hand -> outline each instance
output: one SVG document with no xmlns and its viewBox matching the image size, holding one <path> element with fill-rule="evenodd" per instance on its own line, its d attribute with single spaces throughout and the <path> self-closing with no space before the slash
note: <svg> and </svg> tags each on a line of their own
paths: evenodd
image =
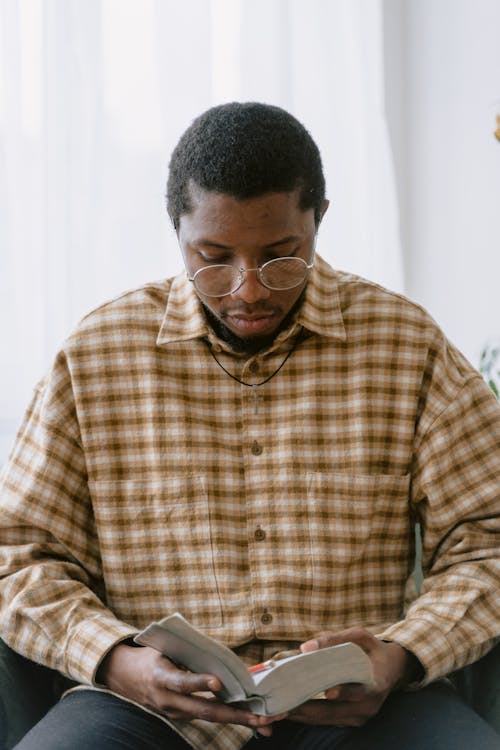
<svg viewBox="0 0 500 750">
<path fill-rule="evenodd" d="M 161 713 L 169 718 L 187 721 L 194 719 L 202 719 L 209 722 L 230 723 L 245 725 L 265 736 L 272 736 L 271 723 L 285 716 L 262 717 L 241 709 L 234 708 L 213 698 L 193 694 L 200 692 L 212 692 L 222 689 L 221 681 L 214 675 L 192 673 L 179 668 L 153 648 L 145 647 L 133 647 L 118 643 L 108 654 L 99 668 L 98 681 L 114 692 Z"/>
<path fill-rule="evenodd" d="M 397 644 L 381 641 L 362 628 L 356 627 L 335 634 L 325 633 L 301 645 L 301 651 L 307 652 L 350 641 L 360 646 L 368 655 L 372 662 L 375 684 L 371 686 L 356 684 L 340 685 L 325 691 L 326 700 L 311 700 L 294 709 L 288 716 L 289 720 L 315 725 L 361 726 L 378 712 L 390 692 L 407 684 L 418 677 L 422 668 L 415 656 Z"/>
</svg>

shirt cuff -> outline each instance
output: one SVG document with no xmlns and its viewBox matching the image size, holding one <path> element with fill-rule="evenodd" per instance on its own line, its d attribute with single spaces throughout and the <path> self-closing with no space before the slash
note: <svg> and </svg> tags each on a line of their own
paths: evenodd
<svg viewBox="0 0 500 750">
<path fill-rule="evenodd" d="M 131 626 L 116 619 L 99 615 L 80 621 L 69 637 L 65 651 L 65 672 L 75 681 L 90 685 L 97 685 L 96 675 L 102 661 L 113 647 L 123 641 L 134 637 L 139 631 Z"/>
<path fill-rule="evenodd" d="M 425 620 L 412 619 L 401 621 L 387 628 L 382 633 L 376 634 L 379 639 L 394 642 L 414 654 L 421 664 L 424 671 L 422 679 L 409 685 L 410 689 L 422 687 L 452 672 L 455 668 L 454 654 L 446 637 L 440 633 L 434 625 Z"/>
</svg>

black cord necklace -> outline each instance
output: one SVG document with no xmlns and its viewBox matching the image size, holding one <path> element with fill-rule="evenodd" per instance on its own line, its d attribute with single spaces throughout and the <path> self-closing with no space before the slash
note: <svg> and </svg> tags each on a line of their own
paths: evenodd
<svg viewBox="0 0 500 750">
<path fill-rule="evenodd" d="M 248 383 L 240 379 L 227 370 L 216 357 L 208 341 L 204 340 L 211 355 L 220 368 L 235 381 L 243 385 L 254 389 L 270 381 L 283 367 L 303 338 L 304 334 L 304 328 L 302 327 L 300 332 L 296 339 L 296 341 L 286 355 L 286 356 L 277 369 L 269 376 L 260 382 L 258 383 Z"/>
</svg>

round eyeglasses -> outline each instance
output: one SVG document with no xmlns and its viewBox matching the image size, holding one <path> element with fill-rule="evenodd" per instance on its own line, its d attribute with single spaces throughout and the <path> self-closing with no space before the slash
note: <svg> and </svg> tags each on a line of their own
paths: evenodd
<svg viewBox="0 0 500 750">
<path fill-rule="evenodd" d="M 210 297 L 220 297 L 235 293 L 244 283 L 246 274 L 250 271 L 255 271 L 259 282 L 267 288 L 276 291 L 285 291 L 300 285 L 304 282 L 313 266 L 313 261 L 309 265 L 304 259 L 297 257 L 283 257 L 268 261 L 260 267 L 251 269 L 237 268 L 231 265 L 217 264 L 206 266 L 199 269 L 191 276 L 187 275 L 188 280 L 192 282 L 198 293 Z"/>
</svg>

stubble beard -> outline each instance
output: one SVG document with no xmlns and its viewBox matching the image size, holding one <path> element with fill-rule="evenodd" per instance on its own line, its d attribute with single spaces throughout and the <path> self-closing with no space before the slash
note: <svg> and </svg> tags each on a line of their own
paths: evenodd
<svg viewBox="0 0 500 750">
<path fill-rule="evenodd" d="M 227 343 L 235 353 L 251 356 L 269 347 L 274 341 L 279 332 L 288 327 L 296 313 L 302 302 L 305 290 L 305 288 L 276 330 L 269 334 L 245 337 L 241 337 L 232 332 L 202 301 L 201 303 L 208 321 L 211 327 L 219 338 Z"/>
</svg>

